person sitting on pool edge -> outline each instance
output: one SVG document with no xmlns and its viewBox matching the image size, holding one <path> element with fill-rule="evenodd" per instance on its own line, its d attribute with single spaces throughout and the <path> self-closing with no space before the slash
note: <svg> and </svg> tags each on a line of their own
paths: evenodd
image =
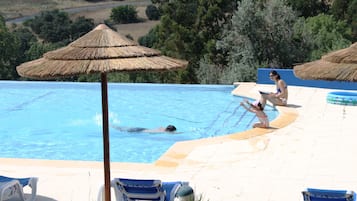
<svg viewBox="0 0 357 201">
<path fill-rule="evenodd" d="M 166 127 L 161 127 L 153 129 L 149 129 L 140 127 L 127 127 L 111 126 L 114 128 L 118 130 L 126 132 L 139 133 L 143 132 L 146 133 L 168 133 L 173 134 L 177 130 L 175 126 L 173 125 L 169 125 Z"/>
<path fill-rule="evenodd" d="M 287 105 L 288 95 L 288 88 L 286 82 L 283 80 L 278 72 L 274 70 L 271 70 L 269 74 L 270 79 L 275 82 L 276 88 L 276 92 L 267 93 L 265 92 L 261 92 L 260 90 L 261 98 L 261 103 L 265 105 L 267 100 L 273 104 L 275 106 L 285 106 Z"/>
<path fill-rule="evenodd" d="M 268 117 L 263 110 L 265 105 L 258 100 L 253 103 L 251 103 L 247 100 L 245 100 L 240 103 L 241 107 L 242 106 L 247 110 L 253 113 L 255 113 L 260 122 L 258 122 L 253 124 L 253 128 L 269 128 L 269 122 Z"/>
</svg>

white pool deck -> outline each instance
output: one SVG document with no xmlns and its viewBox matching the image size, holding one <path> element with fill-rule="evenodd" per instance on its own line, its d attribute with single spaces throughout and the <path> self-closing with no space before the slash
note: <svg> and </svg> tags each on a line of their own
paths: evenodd
<svg viewBox="0 0 357 201">
<path fill-rule="evenodd" d="M 175 144 L 168 152 L 154 164 L 111 163 L 111 178 L 120 177 L 144 179 L 154 178 L 168 181 L 175 180 L 188 180 L 197 194 L 202 194 L 205 201 L 303 201 L 301 191 L 308 187 L 334 189 L 344 189 L 357 191 L 357 106 L 347 106 L 328 104 L 326 100 L 326 93 L 337 90 L 316 88 L 289 86 L 289 107 L 276 107 L 281 113 L 280 117 L 271 123 L 272 129 L 255 129 L 239 134 Z M 0 158 L 0 175 L 15 177 L 22 177 L 35 176 L 39 178 L 37 196 L 37 201 L 95 201 L 100 187 L 104 182 L 102 162 L 60 161 L 9 159 Z M 274 90 L 274 85 L 258 85 L 254 83 L 241 83 L 232 93 L 253 98 L 258 98 L 258 90 Z"/>
</svg>

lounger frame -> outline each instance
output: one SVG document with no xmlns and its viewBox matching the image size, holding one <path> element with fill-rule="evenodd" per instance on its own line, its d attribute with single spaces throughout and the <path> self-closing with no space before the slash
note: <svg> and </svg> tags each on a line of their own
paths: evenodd
<svg viewBox="0 0 357 201">
<path fill-rule="evenodd" d="M 34 201 L 36 198 L 37 188 L 37 184 L 38 178 L 34 177 L 26 178 L 12 178 L 10 177 L 0 176 L 0 201 L 8 200 L 9 199 L 18 196 L 20 201 Z M 28 198 L 25 197 L 23 189 L 25 186 L 29 186 L 31 189 L 31 196 Z"/>
</svg>

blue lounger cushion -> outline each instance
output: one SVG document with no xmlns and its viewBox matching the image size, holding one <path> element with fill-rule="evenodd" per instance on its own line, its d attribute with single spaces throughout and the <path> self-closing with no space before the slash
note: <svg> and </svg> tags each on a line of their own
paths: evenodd
<svg viewBox="0 0 357 201">
<path fill-rule="evenodd" d="M 19 182 L 23 187 L 28 185 L 30 181 L 31 178 L 13 178 L 2 176 L 0 176 L 0 182 L 11 182 L 9 181 L 15 180 L 19 181 Z"/>
<path fill-rule="evenodd" d="M 162 185 L 166 193 L 165 197 L 165 201 L 173 201 L 175 199 L 176 195 L 177 192 L 180 187 L 184 185 L 188 185 L 188 182 L 177 181 L 173 181 L 171 182 L 162 182 Z"/>
<path fill-rule="evenodd" d="M 133 179 L 117 178 L 112 181 L 112 187 L 114 182 L 114 188 L 118 190 L 116 190 L 116 194 L 117 200 L 143 200 L 162 201 L 164 200 L 165 194 L 163 187 L 162 189 L 161 181 L 159 180 L 141 180 Z"/>
<path fill-rule="evenodd" d="M 124 188 L 126 192 L 132 193 L 136 193 L 155 194 L 158 192 L 158 188 L 160 188 L 160 186 L 161 182 L 158 180 L 135 180 L 135 181 L 131 179 L 118 179 L 117 182 Z"/>
<path fill-rule="evenodd" d="M 355 201 L 356 199 L 356 193 L 352 191 L 342 190 L 336 190 L 322 189 L 308 188 L 307 190 L 302 192 L 304 197 L 304 201 Z"/>
</svg>

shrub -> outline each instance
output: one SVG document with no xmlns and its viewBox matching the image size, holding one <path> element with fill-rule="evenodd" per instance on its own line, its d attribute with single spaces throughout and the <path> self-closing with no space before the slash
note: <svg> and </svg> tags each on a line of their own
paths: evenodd
<svg viewBox="0 0 357 201">
<path fill-rule="evenodd" d="M 156 6 L 152 5 L 148 5 L 145 11 L 146 12 L 146 16 L 147 16 L 149 20 L 159 20 L 160 16 L 160 14 L 159 10 Z"/>
<path fill-rule="evenodd" d="M 110 18 L 116 23 L 133 23 L 138 21 L 137 16 L 137 12 L 135 7 L 131 5 L 123 5 L 125 6 L 120 6 L 113 8 L 111 14 Z"/>
</svg>

